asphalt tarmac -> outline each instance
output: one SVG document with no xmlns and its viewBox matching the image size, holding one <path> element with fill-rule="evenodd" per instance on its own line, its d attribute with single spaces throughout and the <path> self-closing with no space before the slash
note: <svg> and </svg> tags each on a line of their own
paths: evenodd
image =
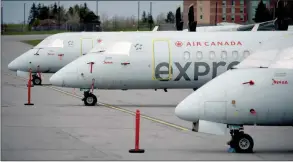
<svg viewBox="0 0 293 162">
<path fill-rule="evenodd" d="M 230 135 L 220 136 L 191 132 L 191 123 L 178 119 L 174 114 L 174 108 L 180 101 L 192 92 L 192 90 L 170 90 L 166 93 L 162 90 L 131 90 L 127 91 L 115 90 L 100 90 L 95 92 L 101 105 L 92 107 L 83 106 L 81 99 L 83 93 L 76 89 L 47 86 L 36 86 L 32 88 L 32 100 L 33 106 L 24 106 L 27 101 L 27 92 L 26 81 L 16 76 L 15 72 L 11 72 L 7 68 L 8 63 L 31 47 L 18 41 L 25 40 L 25 35 L 18 39 L 14 36 L 4 36 L 2 40 L 1 66 L 2 76 L 1 126 L 2 130 L 1 135 L 1 160 L 8 160 L 293 160 L 293 131 L 292 127 L 245 127 L 245 132 L 251 135 L 254 139 L 255 145 L 254 154 L 246 154 L 228 153 L 226 142 L 230 139 Z M 129 149 L 134 149 L 134 136 L 135 118 L 134 113 L 138 108 L 142 114 L 141 125 L 140 148 L 146 151 L 141 154 L 130 154 Z M 44 74 L 46 84 L 50 75 Z M 39 36 L 27 36 L 32 39 Z"/>
</svg>

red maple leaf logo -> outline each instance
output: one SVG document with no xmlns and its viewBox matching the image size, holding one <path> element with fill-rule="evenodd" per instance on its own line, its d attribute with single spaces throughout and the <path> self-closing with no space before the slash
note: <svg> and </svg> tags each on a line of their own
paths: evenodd
<svg viewBox="0 0 293 162">
<path fill-rule="evenodd" d="M 103 41 L 100 39 L 98 39 L 97 42 L 100 43 Z"/>
<path fill-rule="evenodd" d="M 180 47 L 184 44 L 180 41 L 178 41 L 174 44 L 178 47 Z"/>
</svg>

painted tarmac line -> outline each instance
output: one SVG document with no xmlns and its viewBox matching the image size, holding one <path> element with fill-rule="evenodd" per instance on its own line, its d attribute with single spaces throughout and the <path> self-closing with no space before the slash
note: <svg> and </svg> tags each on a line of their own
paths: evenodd
<svg viewBox="0 0 293 162">
<path fill-rule="evenodd" d="M 174 124 L 158 119 L 142 114 L 141 113 L 141 117 L 148 120 L 158 123 L 174 128 L 178 129 L 182 131 L 190 131 L 192 130 L 185 127 Z M 97 102 L 98 104 L 103 106 L 107 108 L 109 108 L 133 115 L 135 116 L 136 114 L 135 112 L 125 109 L 124 109 L 120 107 L 112 106 L 112 105 L 100 102 Z M 77 98 L 81 99 L 84 97 L 82 96 L 76 95 L 66 91 L 52 86 L 46 85 L 42 85 L 42 87 L 48 88 L 61 93 Z M 12 76 L 16 79 L 20 79 L 25 81 L 29 80 L 27 79 L 19 76 L 15 76 L 11 74 L 7 73 L 3 74 L 6 75 Z"/>
<path fill-rule="evenodd" d="M 163 121 L 162 120 L 151 117 L 141 114 L 141 117 L 151 121 L 163 124 L 174 128 L 179 129 L 183 131 L 190 131 L 190 129 L 177 125 L 167 122 Z M 119 107 L 113 106 L 112 105 L 100 102 L 97 102 L 98 104 L 108 108 L 114 109 L 119 111 L 127 113 L 133 115 L 137 114 L 136 113 L 132 111 L 124 109 Z M 49 88 L 62 93 L 68 95 L 81 99 L 84 97 L 76 95 L 75 95 L 71 93 L 60 89 L 55 87 L 49 86 L 43 86 Z"/>
</svg>

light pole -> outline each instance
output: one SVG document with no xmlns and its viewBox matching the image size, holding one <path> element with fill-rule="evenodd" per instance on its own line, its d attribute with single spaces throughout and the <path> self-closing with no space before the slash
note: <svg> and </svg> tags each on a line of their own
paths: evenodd
<svg viewBox="0 0 293 162">
<path fill-rule="evenodd" d="M 137 25 L 137 30 L 139 30 L 139 22 L 140 8 L 140 1 L 138 1 L 138 12 Z"/>
<path fill-rule="evenodd" d="M 96 0 L 96 14 L 98 17 L 98 0 Z"/>
<path fill-rule="evenodd" d="M 25 18 L 25 11 L 26 3 L 24 3 L 24 18 L 23 27 L 23 31 L 25 31 L 25 27 L 26 23 Z"/>
<path fill-rule="evenodd" d="M 59 14 L 58 19 L 59 30 L 60 30 L 61 24 L 60 25 L 61 19 L 61 12 L 60 1 L 58 1 L 58 3 L 59 13 L 57 14 Z"/>
</svg>

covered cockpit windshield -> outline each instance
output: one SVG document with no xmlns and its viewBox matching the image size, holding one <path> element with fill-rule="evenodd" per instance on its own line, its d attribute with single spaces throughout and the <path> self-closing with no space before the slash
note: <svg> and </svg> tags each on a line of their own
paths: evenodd
<svg viewBox="0 0 293 162">
<path fill-rule="evenodd" d="M 107 49 L 106 54 L 113 55 L 129 55 L 130 53 L 130 51 L 132 43 L 127 41 L 120 41 L 115 43 Z"/>
<path fill-rule="evenodd" d="M 88 53 L 101 53 L 102 55 L 103 51 L 104 53 L 107 48 L 105 44 L 103 43 L 105 42 L 102 42 L 100 43 L 95 46 L 93 46 L 95 47 L 91 49 Z"/>
<path fill-rule="evenodd" d="M 48 47 L 63 48 L 64 46 L 64 40 L 63 40 L 59 38 L 53 37 L 55 36 L 51 36 L 46 38 L 42 41 L 36 46 L 33 48 L 44 48 Z"/>
</svg>

